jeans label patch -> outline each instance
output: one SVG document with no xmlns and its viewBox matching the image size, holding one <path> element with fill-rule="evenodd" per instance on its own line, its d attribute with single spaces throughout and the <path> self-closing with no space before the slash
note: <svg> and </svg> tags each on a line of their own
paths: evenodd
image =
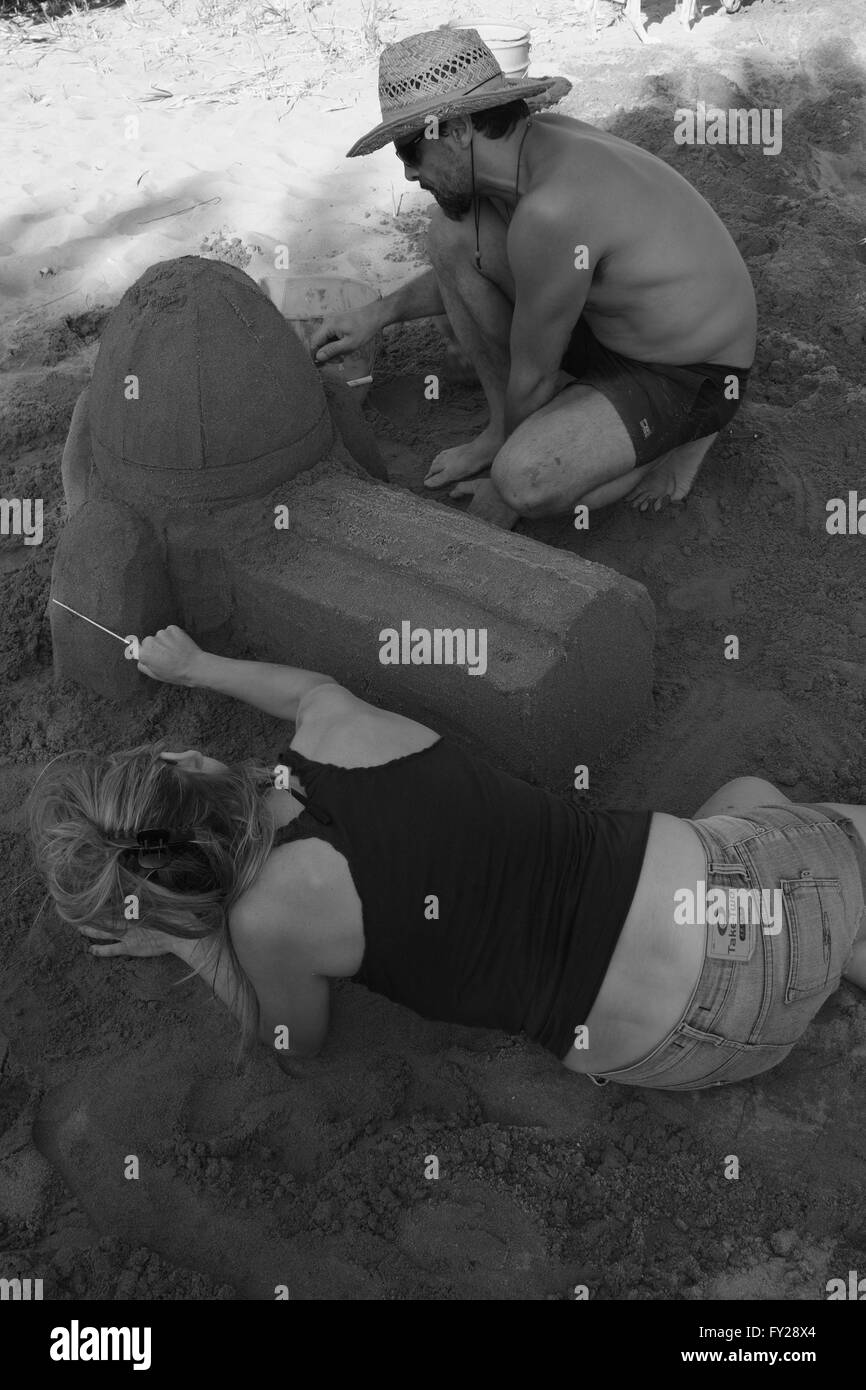
<svg viewBox="0 0 866 1390">
<path fill-rule="evenodd" d="M 726 960 L 749 961 L 754 953 L 757 940 L 757 925 L 750 919 L 740 921 L 735 919 L 711 924 L 708 928 L 709 933 L 707 955 L 713 959 Z"/>
</svg>

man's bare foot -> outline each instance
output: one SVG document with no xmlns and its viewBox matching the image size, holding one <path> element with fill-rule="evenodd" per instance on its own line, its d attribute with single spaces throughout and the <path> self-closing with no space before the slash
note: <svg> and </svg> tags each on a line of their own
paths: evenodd
<svg viewBox="0 0 866 1390">
<path fill-rule="evenodd" d="M 488 426 L 480 435 L 464 444 L 441 451 L 434 459 L 424 480 L 424 485 L 431 488 L 444 486 L 457 480 L 473 476 L 489 468 L 504 442 L 502 435 Z"/>
<path fill-rule="evenodd" d="M 640 480 L 624 499 L 643 512 L 651 507 L 657 512 L 667 503 L 681 502 L 687 497 L 709 449 L 716 436 L 714 435 L 685 444 L 663 455 L 643 471 Z"/>
<path fill-rule="evenodd" d="M 468 513 L 503 529 L 511 529 L 519 518 L 519 514 L 507 506 L 489 476 L 476 481 L 461 483 L 448 494 L 453 498 L 471 495 L 472 501 L 467 509 Z"/>
</svg>

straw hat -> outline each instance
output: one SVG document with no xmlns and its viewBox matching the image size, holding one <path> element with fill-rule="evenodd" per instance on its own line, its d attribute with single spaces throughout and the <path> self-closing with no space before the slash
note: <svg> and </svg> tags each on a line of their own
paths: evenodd
<svg viewBox="0 0 866 1390">
<path fill-rule="evenodd" d="M 347 158 L 370 153 L 391 141 L 400 142 L 424 127 L 427 116 L 434 114 L 442 120 L 538 95 L 549 90 L 556 79 L 508 79 L 491 51 L 475 29 L 452 29 L 444 27 L 410 36 L 384 49 L 380 58 L 379 75 L 379 94 L 382 122 L 356 142 L 347 153 Z"/>
</svg>

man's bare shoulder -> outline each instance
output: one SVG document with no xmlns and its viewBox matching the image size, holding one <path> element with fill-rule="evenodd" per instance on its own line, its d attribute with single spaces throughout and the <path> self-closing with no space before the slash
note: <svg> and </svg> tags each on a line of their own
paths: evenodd
<svg viewBox="0 0 866 1390">
<path fill-rule="evenodd" d="M 529 281 L 539 276 L 546 280 L 572 277 L 577 266 L 575 249 L 581 245 L 593 248 L 592 257 L 580 266 L 587 270 L 605 253 L 607 246 L 606 223 L 595 200 L 590 201 L 576 189 L 559 178 L 532 186 L 519 200 L 507 232 L 506 247 L 510 265 L 516 278 L 523 272 Z"/>
<path fill-rule="evenodd" d="M 544 122 L 538 144 L 538 183 L 550 194 L 558 187 L 566 194 L 578 195 L 582 206 L 590 213 L 595 204 L 609 194 L 616 198 L 619 192 L 634 192 L 634 185 L 649 179 L 654 183 L 680 182 L 680 178 L 669 164 L 645 148 L 610 132 L 575 119 L 563 116 Z"/>
</svg>

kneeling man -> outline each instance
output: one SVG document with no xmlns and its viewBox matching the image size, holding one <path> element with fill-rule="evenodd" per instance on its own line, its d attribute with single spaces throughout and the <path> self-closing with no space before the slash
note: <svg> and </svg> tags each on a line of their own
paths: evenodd
<svg viewBox="0 0 866 1390">
<path fill-rule="evenodd" d="M 606 505 L 625 496 L 642 509 L 684 499 L 708 450 L 743 398 L 755 350 L 756 304 L 749 273 L 728 231 L 705 200 L 669 165 L 641 148 L 572 118 L 551 112 L 531 114 L 525 100 L 546 90 L 550 80 L 509 82 L 475 30 L 442 29 L 410 37 L 385 49 L 380 64 L 381 123 L 353 146 L 349 155 L 365 154 L 393 141 L 406 175 L 437 199 L 428 241 L 432 269 L 372 306 L 327 318 L 311 343 L 319 362 L 353 350 L 387 324 L 445 313 L 460 347 L 475 368 L 489 406 L 489 423 L 477 438 L 436 455 L 425 481 L 432 488 L 457 483 L 452 495 L 474 492 L 473 510 L 500 524 Z"/>
</svg>

